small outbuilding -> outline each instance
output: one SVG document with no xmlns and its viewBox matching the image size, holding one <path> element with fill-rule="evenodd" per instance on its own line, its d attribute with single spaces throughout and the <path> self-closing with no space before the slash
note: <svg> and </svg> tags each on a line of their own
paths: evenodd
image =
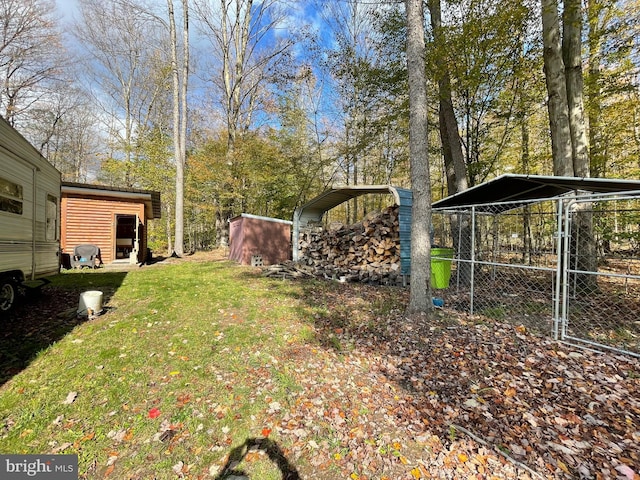
<svg viewBox="0 0 640 480">
<path fill-rule="evenodd" d="M 231 219 L 229 229 L 230 244 L 229 259 L 236 261 L 243 265 L 259 266 L 277 264 L 290 259 L 291 249 L 291 221 L 243 213 Z"/>
<path fill-rule="evenodd" d="M 161 217 L 160 193 L 155 191 L 66 182 L 62 182 L 61 191 L 61 247 L 64 256 L 73 255 L 75 246 L 89 244 L 99 247 L 101 261 L 105 264 L 116 263 L 137 263 L 146 261 L 148 254 L 147 243 L 148 221 Z"/>
</svg>

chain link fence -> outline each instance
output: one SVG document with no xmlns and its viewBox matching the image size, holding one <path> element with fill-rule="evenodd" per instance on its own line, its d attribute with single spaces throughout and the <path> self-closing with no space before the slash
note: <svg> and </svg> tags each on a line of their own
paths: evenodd
<svg viewBox="0 0 640 480">
<path fill-rule="evenodd" d="M 435 290 L 435 295 L 444 299 L 444 307 L 514 324 L 568 342 L 599 349 L 608 349 L 640 357 L 640 196 L 596 196 L 558 198 L 526 203 L 477 205 L 454 210 L 433 210 L 433 220 L 435 229 L 434 246 L 454 248 L 450 279 L 447 288 Z M 447 262 L 445 257 L 433 260 Z"/>
</svg>

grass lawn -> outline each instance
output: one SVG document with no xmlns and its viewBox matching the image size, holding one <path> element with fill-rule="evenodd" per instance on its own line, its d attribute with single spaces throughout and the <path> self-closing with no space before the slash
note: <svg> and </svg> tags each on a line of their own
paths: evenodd
<svg viewBox="0 0 640 480">
<path fill-rule="evenodd" d="M 588 472 L 596 479 L 640 469 L 640 371 L 637 360 L 572 350 L 514 327 L 437 312 L 435 320 L 404 317 L 406 290 L 313 281 L 286 281 L 262 278 L 258 269 L 241 268 L 217 258 L 198 256 L 118 273 L 102 270 L 64 273 L 53 278 L 52 291 L 69 297 L 67 315 L 75 310 L 79 291 L 94 289 L 105 291 L 105 311 L 101 316 L 69 325 L 19 369 L 14 369 L 0 388 L 0 453 L 77 453 L 81 478 L 148 479 L 199 478 L 304 479 L 523 478 L 572 478 Z M 22 338 L 12 348 L 21 350 Z M 61 312 L 46 313 L 61 318 Z"/>
</svg>

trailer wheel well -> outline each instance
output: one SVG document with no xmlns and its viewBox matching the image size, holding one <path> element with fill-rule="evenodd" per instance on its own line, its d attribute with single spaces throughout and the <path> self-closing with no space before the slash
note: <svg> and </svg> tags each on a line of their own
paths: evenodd
<svg viewBox="0 0 640 480">
<path fill-rule="evenodd" d="M 16 301 L 18 294 L 18 287 L 24 279 L 24 274 L 20 271 L 11 271 L 0 274 L 0 314 L 10 311 L 13 307 Z"/>
<path fill-rule="evenodd" d="M 25 277 L 23 272 L 19 270 L 14 270 L 12 271 L 0 272 L 0 281 L 11 281 L 17 284 L 20 284 L 25 281 Z"/>
</svg>

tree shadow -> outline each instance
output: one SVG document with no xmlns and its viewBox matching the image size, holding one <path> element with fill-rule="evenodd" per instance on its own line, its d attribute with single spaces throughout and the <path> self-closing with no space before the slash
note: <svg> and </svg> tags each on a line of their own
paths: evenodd
<svg viewBox="0 0 640 480">
<path fill-rule="evenodd" d="M 300 480 L 300 476 L 296 468 L 289 462 L 277 443 L 267 438 L 247 438 L 245 442 L 231 451 L 225 465 L 215 480 L 247 479 L 251 478 L 243 471 L 236 468 L 242 462 L 248 453 L 258 451 L 264 452 L 273 463 L 276 464 L 282 475 L 282 480 Z"/>
<path fill-rule="evenodd" d="M 89 273 L 62 274 L 49 278 L 53 281 L 39 289 L 28 290 L 21 296 L 12 310 L 3 314 L 0 323 L 0 386 L 29 366 L 39 353 L 63 338 L 77 326 L 89 320 L 88 316 L 78 316 L 77 312 L 81 293 L 90 290 L 98 290 L 103 292 L 103 305 L 107 304 L 126 276 L 126 272 L 101 272 L 93 271 Z M 104 306 L 103 313 L 109 310 Z"/>
</svg>

